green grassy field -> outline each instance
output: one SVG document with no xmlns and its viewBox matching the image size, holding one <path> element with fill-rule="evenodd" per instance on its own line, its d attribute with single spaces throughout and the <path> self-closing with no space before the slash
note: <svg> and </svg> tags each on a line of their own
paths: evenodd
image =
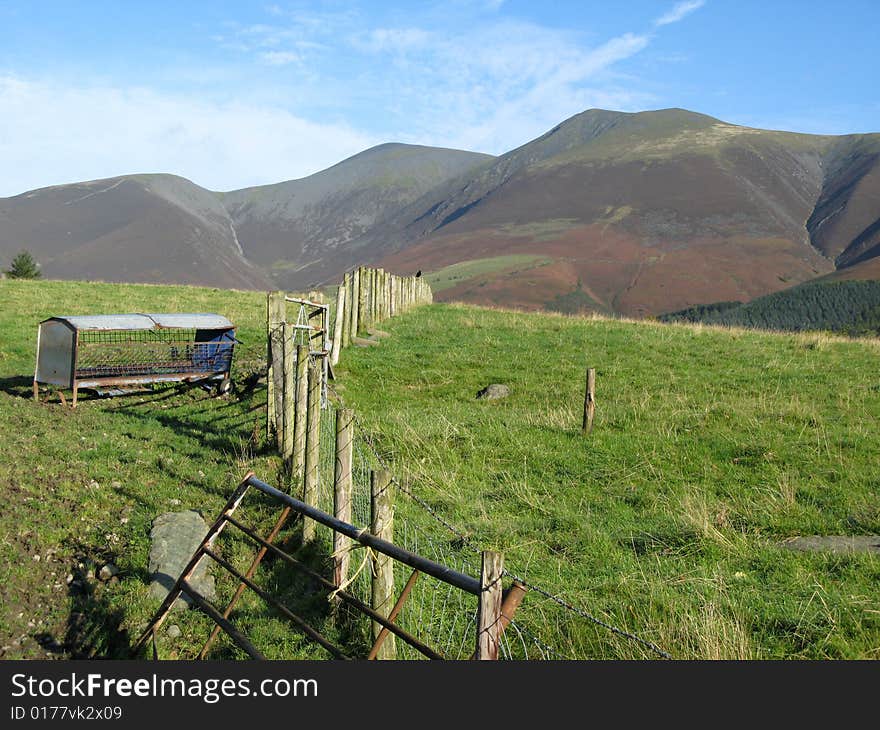
<svg viewBox="0 0 880 730">
<path fill-rule="evenodd" d="M 438 304 L 381 324 L 392 335 L 377 347 L 344 351 L 336 386 L 397 477 L 468 538 L 469 545 L 504 550 L 507 569 L 609 623 L 654 642 L 677 658 L 877 658 L 880 653 L 879 561 L 876 556 L 794 553 L 777 545 L 794 534 L 880 534 L 880 384 L 877 340 L 849 341 L 820 334 L 781 335 L 710 328 L 505 312 Z M 263 442 L 265 389 L 216 398 L 201 389 L 162 388 L 152 393 L 111 399 L 85 398 L 75 411 L 29 399 L 37 322 L 48 316 L 89 312 L 214 311 L 231 318 L 246 346 L 235 356 L 238 383 L 259 369 L 264 346 L 265 295 L 194 288 L 0 280 L 0 494 L 0 656 L 123 656 L 156 607 L 146 594 L 150 524 L 162 512 L 193 508 L 213 519 L 246 469 L 276 481 L 280 464 Z M 652 656 L 644 647 L 570 614 L 530 591 L 517 618 L 523 627 L 564 657 L 638 658 Z M 325 600 L 271 564 L 267 580 L 333 638 L 358 644 L 329 614 Z M 324 657 L 248 599 L 240 617 L 279 657 Z M 184 633 L 178 641 L 161 641 L 162 656 L 190 656 L 207 634 L 211 622 L 192 610 L 173 617 Z M 585 440 L 578 431 L 586 364 L 597 367 L 597 415 L 593 434 Z M 494 403 L 474 400 L 475 391 L 492 381 L 510 385 L 511 397 Z M 122 571 L 116 582 L 88 581 L 85 571 L 112 559 Z M 223 540 L 222 551 L 241 566 L 251 552 L 243 540 Z M 400 500 L 400 527 L 422 519 L 415 506 Z M 246 515 L 260 525 L 269 517 L 257 499 Z M 217 586 L 222 599 L 235 585 L 220 579 Z M 215 656 L 236 656 L 222 643 Z"/>
<path fill-rule="evenodd" d="M 393 335 L 379 349 L 346 353 L 345 391 L 375 432 L 374 440 L 437 510 L 480 545 L 504 550 L 508 568 L 610 623 L 640 635 L 681 658 L 875 658 L 880 656 L 879 561 L 876 556 L 793 553 L 777 543 L 794 535 L 877 534 L 880 530 L 880 383 L 877 341 L 847 341 L 820 334 L 791 335 L 505 312 L 437 304 L 382 326 Z M 574 656 L 650 656 L 639 647 L 583 622 L 566 622 L 564 626 L 545 628 L 548 643 Z M 579 435 L 586 364 L 597 368 L 597 408 L 594 432 L 587 440 Z M 512 392 L 505 401 L 476 401 L 475 392 L 490 382 L 508 383 Z M 542 615 L 529 614 L 530 600 L 544 610 L 548 602 L 530 594 L 523 605 L 524 620 L 540 626 Z"/>
</svg>

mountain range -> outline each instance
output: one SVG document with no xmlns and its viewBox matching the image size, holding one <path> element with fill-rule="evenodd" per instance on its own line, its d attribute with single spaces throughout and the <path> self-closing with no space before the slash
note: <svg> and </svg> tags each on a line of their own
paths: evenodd
<svg viewBox="0 0 880 730">
<path fill-rule="evenodd" d="M 50 278 L 201 284 L 237 288 L 302 290 L 338 281 L 346 269 L 369 262 L 400 273 L 426 272 L 438 297 L 493 305 L 651 315 L 717 301 L 745 301 L 815 279 L 880 279 L 880 134 L 820 136 L 742 127 L 682 109 L 629 113 L 593 109 L 574 116 L 533 141 L 500 156 L 403 144 L 385 144 L 365 151 L 306 178 L 228 192 L 212 192 L 173 174 L 144 174 L 48 187 L 0 200 L 0 263 L 10 260 L 19 250 L 30 250 Z"/>
</svg>

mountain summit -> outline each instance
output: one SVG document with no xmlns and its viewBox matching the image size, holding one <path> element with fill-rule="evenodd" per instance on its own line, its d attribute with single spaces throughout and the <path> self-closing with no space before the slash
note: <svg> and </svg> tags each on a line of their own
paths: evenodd
<svg viewBox="0 0 880 730">
<path fill-rule="evenodd" d="M 10 258 L 23 248 L 33 251 L 48 277 L 196 283 L 254 288 L 275 286 L 298 290 L 338 280 L 344 270 L 361 263 L 377 263 L 402 272 L 424 271 L 435 280 L 439 298 L 524 307 L 653 314 L 720 300 L 746 300 L 822 276 L 863 279 L 880 276 L 880 135 L 817 136 L 743 127 L 682 109 L 629 113 L 592 109 L 571 117 L 536 139 L 498 157 L 456 150 L 398 144 L 376 146 L 306 178 L 218 194 L 172 175 L 135 175 L 43 189 L 0 200 L 0 257 Z"/>
</svg>

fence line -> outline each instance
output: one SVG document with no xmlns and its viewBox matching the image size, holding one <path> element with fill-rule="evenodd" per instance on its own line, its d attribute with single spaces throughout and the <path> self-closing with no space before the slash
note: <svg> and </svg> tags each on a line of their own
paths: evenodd
<svg viewBox="0 0 880 730">
<path fill-rule="evenodd" d="M 288 462 L 289 488 L 326 513 L 337 514 L 339 446 L 347 447 L 348 503 L 344 515 L 355 524 L 375 527 L 371 476 L 380 469 L 391 473 L 391 464 L 381 456 L 370 434 L 355 413 L 350 416 L 350 434 L 341 440 L 337 431 L 337 406 L 344 408 L 343 401 L 326 380 L 344 347 L 365 343 L 360 334 L 367 333 L 379 322 L 432 300 L 431 288 L 419 277 L 399 277 L 374 268 L 360 267 L 346 273 L 337 295 L 333 339 L 329 340 L 329 307 L 312 296 L 308 300 L 284 299 L 300 303 L 299 332 L 305 332 L 309 361 L 321 361 L 322 367 L 308 367 L 309 376 L 322 377 L 322 409 L 304 408 L 311 445 L 317 452 L 309 461 L 298 442 Z M 532 593 L 518 619 L 506 622 L 511 629 L 496 638 L 498 658 L 582 658 L 583 650 L 575 642 L 577 623 L 582 621 L 639 646 L 657 656 L 669 659 L 670 655 L 654 643 L 598 617 L 506 569 L 500 573 Z M 400 606 L 385 605 L 385 615 L 396 611 L 395 623 L 422 641 L 442 648 L 448 658 L 467 658 L 469 629 L 479 620 L 479 606 L 461 593 L 397 572 L 381 594 L 383 604 L 405 592 L 408 600 Z M 481 575 L 480 548 L 404 482 L 390 475 L 389 486 L 405 498 L 395 503 L 393 517 L 395 540 L 404 548 L 470 575 Z M 328 529 L 304 519 L 304 538 L 320 545 L 326 555 L 331 556 L 336 583 L 369 606 L 376 602 L 372 579 L 378 564 L 367 555 L 350 549 Z M 301 349 L 296 355 L 297 378 L 274 377 L 270 362 L 268 383 L 281 382 L 282 396 L 270 392 L 267 404 L 284 412 L 284 383 L 292 380 L 298 393 L 302 387 L 299 362 L 305 352 Z M 269 293 L 269 354 L 273 353 L 273 336 L 286 317 L 277 303 L 279 293 Z M 405 659 L 422 658 L 407 645 L 398 641 L 395 652 L 386 647 L 386 654 Z M 557 626 L 559 636 L 569 636 L 569 647 L 554 647 L 546 634 L 549 626 Z M 283 354 L 274 364 L 287 369 Z M 275 419 L 282 430 L 281 445 L 285 418 Z M 309 494 L 302 492 L 303 484 L 308 484 Z M 272 323 L 273 313 L 281 322 Z M 382 632 L 375 628 L 373 638 Z"/>
</svg>

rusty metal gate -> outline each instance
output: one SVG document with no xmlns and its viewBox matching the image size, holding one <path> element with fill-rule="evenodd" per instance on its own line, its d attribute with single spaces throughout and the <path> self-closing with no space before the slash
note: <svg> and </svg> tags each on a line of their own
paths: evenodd
<svg viewBox="0 0 880 730">
<path fill-rule="evenodd" d="M 335 659 L 354 658 L 343 648 L 334 645 L 309 624 L 254 581 L 254 576 L 264 557 L 270 552 L 312 580 L 331 597 L 348 605 L 373 622 L 378 630 L 367 659 L 379 658 L 383 645 L 392 634 L 428 659 L 444 659 L 440 653 L 394 622 L 419 575 L 423 574 L 477 597 L 479 604 L 473 659 L 497 659 L 500 637 L 511 621 L 526 591 L 522 584 L 514 582 L 505 592 L 502 588 L 501 556 L 491 551 L 484 551 L 481 577 L 470 576 L 407 550 L 305 503 L 261 481 L 250 472 L 237 487 L 135 645 L 134 652 L 140 653 L 151 638 L 155 642 L 158 630 L 181 594 L 186 594 L 198 608 L 214 622 L 215 626 L 196 658 L 204 659 L 219 633 L 224 632 L 238 648 L 254 659 L 265 659 L 264 654 L 229 619 L 244 590 L 249 589 L 290 622 L 297 630 L 322 647 Z M 391 609 L 378 611 L 277 546 L 274 542 L 291 517 L 314 520 L 367 549 L 374 556 L 385 556 L 412 569 L 411 576 Z M 240 582 L 231 600 L 222 612 L 214 606 L 188 582 L 200 563 L 209 558 Z M 267 496 L 283 508 L 274 525 L 264 538 L 252 528 L 240 521 L 234 514 L 251 487 Z M 258 549 L 248 569 L 243 574 L 217 552 L 214 543 L 227 526 L 231 526 L 253 542 Z"/>
</svg>

